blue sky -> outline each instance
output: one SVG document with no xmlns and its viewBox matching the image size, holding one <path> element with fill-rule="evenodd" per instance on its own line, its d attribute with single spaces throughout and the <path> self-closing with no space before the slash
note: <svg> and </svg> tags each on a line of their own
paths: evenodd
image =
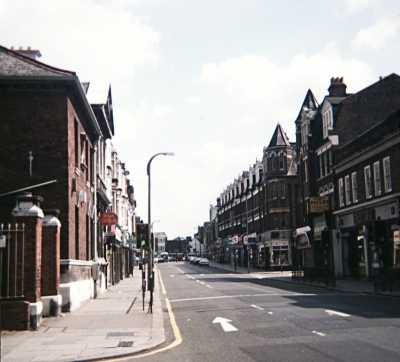
<svg viewBox="0 0 400 362">
<path fill-rule="evenodd" d="M 278 121 L 283 127 L 291 141 L 295 142 L 294 121 L 309 87 L 320 102 L 327 93 L 331 77 L 344 77 L 348 92 L 356 92 L 391 73 L 399 73 L 400 45 L 400 4 L 395 0 L 282 1 L 256 0 L 3 0 L 0 10 L 0 45 L 8 47 L 30 46 L 41 51 L 40 61 L 59 68 L 75 71 L 81 81 L 108 80 L 112 86 L 116 135 L 113 141 L 120 159 L 127 165 L 135 191 L 138 215 L 147 220 L 147 184 L 146 165 L 151 156 L 159 152 L 175 152 L 175 157 L 157 157 L 152 163 L 152 220 L 161 220 L 154 224 L 154 231 L 165 231 L 169 238 L 192 235 L 197 226 L 208 220 L 209 206 L 236 177 L 262 156 L 263 147 L 267 146 Z"/>
</svg>

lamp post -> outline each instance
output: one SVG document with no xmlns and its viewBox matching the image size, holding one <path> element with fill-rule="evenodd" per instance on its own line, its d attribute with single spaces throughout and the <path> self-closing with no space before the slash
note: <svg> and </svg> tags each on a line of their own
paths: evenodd
<svg viewBox="0 0 400 362">
<path fill-rule="evenodd" d="M 156 222 L 160 222 L 160 220 L 156 220 L 152 222 L 151 225 L 151 235 L 153 235 L 153 241 L 154 239 L 153 228 L 153 224 Z M 154 247 L 154 251 L 156 251 L 155 248 L 155 244 Z M 152 247 L 153 249 L 153 244 Z"/>
<path fill-rule="evenodd" d="M 175 154 L 171 152 L 162 152 L 156 154 L 152 156 L 148 162 L 147 166 L 148 186 L 148 223 L 150 226 L 148 231 L 149 233 L 148 237 L 149 243 L 149 249 L 148 272 L 148 290 L 150 290 L 149 312 L 152 313 L 153 294 L 154 286 L 154 280 L 153 269 L 154 265 L 153 254 L 153 242 L 151 238 L 151 225 L 152 227 L 151 218 L 151 175 L 150 171 L 151 163 L 155 157 L 161 155 L 168 156 L 172 156 Z"/>
</svg>

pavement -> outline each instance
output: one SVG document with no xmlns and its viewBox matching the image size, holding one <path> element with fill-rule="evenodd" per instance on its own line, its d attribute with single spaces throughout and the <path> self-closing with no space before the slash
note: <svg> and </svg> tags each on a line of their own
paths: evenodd
<svg viewBox="0 0 400 362">
<path fill-rule="evenodd" d="M 144 310 L 141 287 L 141 272 L 135 268 L 133 277 L 125 278 L 95 299 L 82 304 L 80 308 L 70 313 L 66 313 L 59 317 L 43 318 L 43 322 L 36 331 L 1 331 L 1 362 L 8 362 L 83 361 L 97 361 L 133 355 L 150 350 L 162 345 L 166 341 L 164 328 L 161 289 L 158 278 L 157 264 L 155 270 L 156 286 L 153 295 L 153 313 L 148 313 L 149 292 L 146 292 Z M 305 284 L 317 287 L 377 295 L 381 295 L 400 298 L 400 292 L 389 293 L 381 290 L 375 291 L 374 283 L 363 280 L 336 280 L 336 286 L 327 286 L 322 282 L 306 283 L 292 281 L 292 272 L 266 271 L 210 262 L 211 266 L 235 273 L 250 274 L 254 277 L 261 279 L 270 279 L 275 282 Z"/>
</svg>

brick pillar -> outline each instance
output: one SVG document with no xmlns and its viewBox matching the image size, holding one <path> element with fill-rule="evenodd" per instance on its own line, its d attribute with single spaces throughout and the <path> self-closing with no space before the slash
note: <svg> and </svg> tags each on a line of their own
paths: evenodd
<svg viewBox="0 0 400 362">
<path fill-rule="evenodd" d="M 42 220 L 44 216 L 43 212 L 40 208 L 40 203 L 44 199 L 39 196 L 34 196 L 30 192 L 17 196 L 17 203 L 12 213 L 12 223 L 25 224 L 24 270 L 24 299 L 30 303 L 30 328 L 37 329 L 41 322 L 43 306 L 41 300 L 41 275 L 42 253 Z"/>
<path fill-rule="evenodd" d="M 61 311 L 62 299 L 60 292 L 60 230 L 61 224 L 58 218 L 59 210 L 55 209 L 43 210 L 44 214 L 42 233 L 42 262 L 41 285 L 41 298 L 43 305 L 43 316 L 55 316 L 60 315 Z"/>
</svg>

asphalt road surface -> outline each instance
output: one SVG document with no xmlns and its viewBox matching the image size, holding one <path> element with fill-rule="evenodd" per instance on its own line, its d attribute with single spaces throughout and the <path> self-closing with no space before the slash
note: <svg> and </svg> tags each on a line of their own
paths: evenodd
<svg viewBox="0 0 400 362">
<path fill-rule="evenodd" d="M 156 272 L 161 281 L 161 287 L 164 291 L 164 322 L 166 330 L 167 341 L 164 346 L 135 360 L 150 361 L 228 362 L 245 361 L 301 361 L 314 362 L 334 361 L 387 362 L 400 361 L 400 299 L 328 290 L 279 282 L 250 275 L 230 273 L 213 267 L 200 267 L 184 262 L 170 262 L 158 265 Z"/>
</svg>

